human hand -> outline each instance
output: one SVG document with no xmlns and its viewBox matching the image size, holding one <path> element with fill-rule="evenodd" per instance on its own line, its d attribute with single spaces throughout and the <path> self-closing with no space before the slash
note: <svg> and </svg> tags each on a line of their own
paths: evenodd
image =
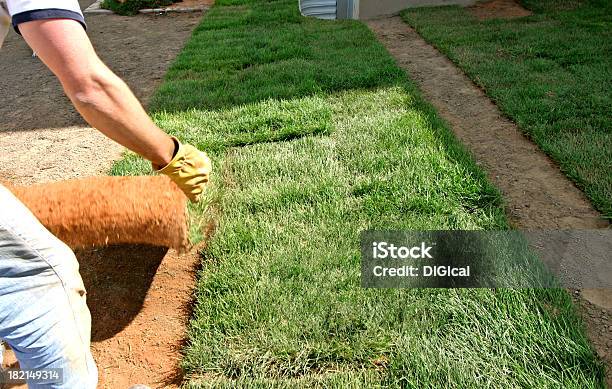
<svg viewBox="0 0 612 389">
<path fill-rule="evenodd" d="M 192 202 L 198 202 L 202 193 L 209 180 L 209 175 L 212 169 L 211 161 L 205 153 L 188 144 L 182 144 L 175 138 L 173 138 L 178 148 L 175 155 L 169 164 L 162 168 L 157 170 L 160 173 L 167 175 L 185 194 Z"/>
</svg>

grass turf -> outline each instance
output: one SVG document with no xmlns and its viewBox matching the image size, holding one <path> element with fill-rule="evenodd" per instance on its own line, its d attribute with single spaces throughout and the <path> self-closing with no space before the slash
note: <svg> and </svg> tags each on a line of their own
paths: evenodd
<svg viewBox="0 0 612 389">
<path fill-rule="evenodd" d="M 191 388 L 212 387 L 439 387 L 601 387 L 604 372 L 594 357 L 567 293 L 561 290 L 372 290 L 359 287 L 359 232 L 364 229 L 506 229 L 500 197 L 446 127 L 363 24 L 352 21 L 326 22 L 299 16 L 296 1 L 219 1 L 203 20 L 171 68 L 152 105 L 154 119 L 163 128 L 185 140 L 210 150 L 216 167 L 208 202 L 190 210 L 204 220 L 215 214 L 219 226 L 204 251 L 188 345 L 183 362 Z M 114 174 L 140 174 L 149 171 L 146 163 L 130 154 L 114 167 Z"/>
<path fill-rule="evenodd" d="M 453 7 L 410 9 L 403 12 L 402 17 L 428 41 L 433 44 L 466 72 L 471 79 L 484 89 L 506 115 L 512 119 L 548 154 L 558 163 L 563 171 L 583 189 L 594 205 L 608 219 L 612 218 L 612 100 L 612 2 L 605 0 L 524 0 L 524 4 L 535 12 L 533 16 L 510 20 L 497 19 L 480 21 L 463 8 Z"/>
</svg>

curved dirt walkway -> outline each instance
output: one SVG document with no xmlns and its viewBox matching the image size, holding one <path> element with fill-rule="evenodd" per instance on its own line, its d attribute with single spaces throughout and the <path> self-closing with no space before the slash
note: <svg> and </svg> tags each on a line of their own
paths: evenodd
<svg viewBox="0 0 612 389">
<path fill-rule="evenodd" d="M 182 256 L 159 248 L 132 246 L 122 246 L 76 252 L 88 294 L 88 304 L 92 313 L 92 348 L 100 373 L 100 388 L 124 389 L 135 383 L 147 384 L 153 387 L 176 387 L 182 379 L 178 366 L 195 282 L 195 269 L 200 259 L 193 253 Z M 93 175 L 104 174 L 115 160 L 120 158 L 123 149 L 86 125 L 64 95 L 58 82 L 37 58 L 32 58 L 30 50 L 16 34 L 11 33 L 0 53 L 0 174 L 0 178 L 22 184 L 51 181 Z M 177 55 L 201 18 L 202 13 L 141 16 L 128 18 L 115 15 L 86 15 L 89 35 L 101 58 L 126 81 L 140 99 L 146 102 L 161 81 L 170 63 Z M 86 8 L 91 1 L 81 0 L 81 7 Z"/>
<path fill-rule="evenodd" d="M 591 205 L 583 193 L 573 185 L 538 147 L 526 138 L 515 124 L 503 116 L 494 103 L 459 69 L 446 57 L 426 42 L 398 16 L 368 21 L 369 27 L 402 67 L 416 81 L 424 95 L 435 107 L 443 118 L 448 122 L 459 139 L 470 149 L 476 160 L 488 173 L 489 178 L 502 192 L 507 205 L 506 212 L 511 223 L 519 228 L 528 230 L 585 229 L 609 228 L 609 224 Z M 587 332 L 598 355 L 606 363 L 608 385 L 612 386 L 612 291 L 582 290 L 582 298 L 578 299 L 587 328 Z"/>
</svg>

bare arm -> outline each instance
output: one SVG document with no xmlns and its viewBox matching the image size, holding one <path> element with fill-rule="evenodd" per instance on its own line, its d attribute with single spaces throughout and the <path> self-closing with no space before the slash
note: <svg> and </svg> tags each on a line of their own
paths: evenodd
<svg viewBox="0 0 612 389">
<path fill-rule="evenodd" d="M 87 122 L 110 138 L 161 167 L 166 165 L 171 161 L 175 148 L 174 141 L 153 123 L 127 85 L 118 77 L 98 58 L 84 29 L 77 21 L 65 19 L 48 19 L 19 24 L 19 29 L 28 44 L 45 64 L 59 79 L 67 95 Z"/>
</svg>

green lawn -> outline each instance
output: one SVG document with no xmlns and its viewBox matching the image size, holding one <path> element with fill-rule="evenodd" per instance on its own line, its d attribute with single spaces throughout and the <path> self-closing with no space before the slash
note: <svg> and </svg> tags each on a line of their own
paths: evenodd
<svg viewBox="0 0 612 389">
<path fill-rule="evenodd" d="M 612 2 L 608 0 L 523 0 L 524 4 L 536 13 L 532 16 L 520 19 L 479 21 L 463 8 L 455 7 L 413 9 L 402 12 L 403 19 L 411 25 L 428 41 L 432 43 L 467 73 L 497 104 L 503 112 L 513 120 L 548 154 L 558 163 L 563 171 L 582 188 L 597 209 L 607 218 L 612 217 Z"/>
<path fill-rule="evenodd" d="M 564 290 L 438 289 L 373 290 L 360 288 L 359 232 L 365 229 L 507 229 L 500 196 L 432 109 L 363 24 L 354 21 L 330 22 L 300 17 L 296 1 L 219 1 L 205 17 L 175 62 L 152 102 L 154 120 L 168 131 L 211 152 L 216 169 L 208 202 L 190 210 L 203 224 L 213 216 L 219 225 L 204 252 L 193 316 L 183 362 L 190 388 L 213 387 L 357 387 L 545 387 L 590 388 L 603 386 L 603 370 L 591 350 L 568 294 Z M 115 174 L 147 174 L 148 165 L 131 154 L 113 168 Z"/>
</svg>

